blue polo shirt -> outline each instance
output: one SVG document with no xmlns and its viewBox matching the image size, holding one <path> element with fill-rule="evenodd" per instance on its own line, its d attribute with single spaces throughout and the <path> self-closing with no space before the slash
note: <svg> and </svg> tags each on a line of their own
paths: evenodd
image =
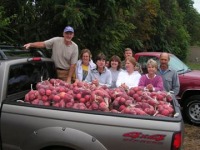
<svg viewBox="0 0 200 150">
<path fill-rule="evenodd" d="M 111 87 L 112 80 L 112 76 L 110 70 L 106 67 L 105 67 L 103 72 L 100 74 L 96 68 L 91 70 L 87 76 L 85 80 L 87 82 L 91 83 L 93 79 L 94 80 L 97 79 L 99 80 L 99 84 L 102 85 L 106 85 L 107 87 Z"/>
<path fill-rule="evenodd" d="M 162 76 L 163 82 L 163 84 L 165 91 L 170 92 L 168 91 L 173 91 L 174 93 L 174 95 L 178 95 L 180 89 L 180 85 L 178 75 L 178 73 L 174 70 L 170 68 L 168 68 L 168 69 L 164 71 L 159 68 L 158 67 L 158 71 L 157 74 Z"/>
</svg>

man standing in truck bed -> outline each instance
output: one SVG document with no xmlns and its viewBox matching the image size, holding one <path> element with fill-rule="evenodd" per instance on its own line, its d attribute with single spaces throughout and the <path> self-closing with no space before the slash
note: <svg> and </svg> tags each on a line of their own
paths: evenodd
<svg viewBox="0 0 200 150">
<path fill-rule="evenodd" d="M 168 53 L 161 53 L 160 58 L 160 66 L 158 70 L 158 74 L 162 76 L 164 87 L 167 92 L 172 91 L 173 91 L 175 96 L 176 95 L 178 94 L 180 89 L 180 85 L 178 75 L 176 71 L 170 68 L 169 63 L 170 57 Z"/>
<path fill-rule="evenodd" d="M 54 60 L 56 68 L 57 68 L 57 74 L 58 78 L 65 81 L 69 83 L 71 83 L 72 74 L 73 74 L 75 69 L 75 65 L 78 59 L 78 48 L 77 44 L 72 41 L 72 39 L 74 36 L 74 29 L 70 26 L 66 26 L 63 32 L 63 37 L 55 37 L 45 41 L 39 42 L 29 43 L 24 45 L 25 48 L 27 49 L 31 47 L 37 48 L 41 48 L 52 49 L 52 57 L 50 57 Z"/>
</svg>

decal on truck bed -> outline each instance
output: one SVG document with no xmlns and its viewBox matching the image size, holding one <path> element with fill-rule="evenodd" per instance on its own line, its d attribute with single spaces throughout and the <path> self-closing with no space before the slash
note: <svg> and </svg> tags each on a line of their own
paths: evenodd
<svg viewBox="0 0 200 150">
<path fill-rule="evenodd" d="M 163 144 L 163 142 L 162 142 L 164 139 L 166 135 L 160 134 L 154 134 L 152 135 L 144 134 L 141 132 L 131 132 L 123 134 L 124 140 L 125 141 L 135 142 L 139 143 L 154 144 Z"/>
</svg>

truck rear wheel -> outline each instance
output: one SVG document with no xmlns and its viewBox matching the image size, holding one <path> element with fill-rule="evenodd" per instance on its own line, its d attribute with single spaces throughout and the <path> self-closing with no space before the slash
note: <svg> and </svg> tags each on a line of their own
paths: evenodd
<svg viewBox="0 0 200 150">
<path fill-rule="evenodd" d="M 74 149 L 61 146 L 50 146 L 52 147 L 48 147 L 41 149 L 44 150 L 74 150 Z"/>
<path fill-rule="evenodd" d="M 183 109 L 183 117 L 187 122 L 191 124 L 200 125 L 200 95 L 194 95 L 196 96 L 192 96 L 187 99 L 184 104 Z"/>
</svg>

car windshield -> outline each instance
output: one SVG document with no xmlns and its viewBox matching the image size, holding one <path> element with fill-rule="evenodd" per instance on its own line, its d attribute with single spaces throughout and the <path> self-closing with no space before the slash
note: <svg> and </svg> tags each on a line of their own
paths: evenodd
<svg viewBox="0 0 200 150">
<path fill-rule="evenodd" d="M 188 66 L 185 64 L 178 58 L 174 55 L 170 55 L 170 60 L 169 64 L 171 67 L 172 68 L 178 72 L 179 74 L 184 73 L 190 70 Z"/>
</svg>

